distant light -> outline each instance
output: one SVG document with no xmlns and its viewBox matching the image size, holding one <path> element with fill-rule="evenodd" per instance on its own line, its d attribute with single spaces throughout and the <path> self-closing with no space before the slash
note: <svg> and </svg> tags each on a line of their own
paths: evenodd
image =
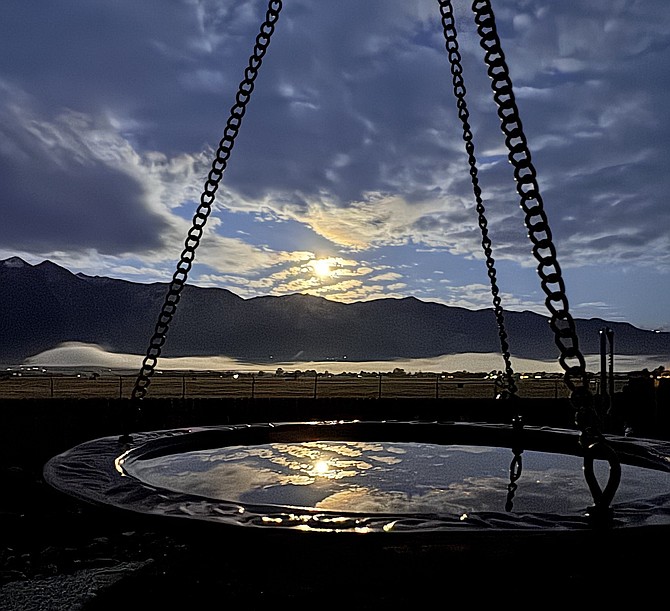
<svg viewBox="0 0 670 611">
<path fill-rule="evenodd" d="M 333 265 L 333 261 L 330 259 L 316 259 L 309 262 L 309 264 L 312 268 L 316 276 L 322 278 L 330 277 L 334 271 L 332 269 Z"/>
</svg>

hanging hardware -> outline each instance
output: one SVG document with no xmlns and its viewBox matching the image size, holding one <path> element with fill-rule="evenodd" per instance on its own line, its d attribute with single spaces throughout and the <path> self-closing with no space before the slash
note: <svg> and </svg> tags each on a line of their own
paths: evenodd
<svg viewBox="0 0 670 611">
<path fill-rule="evenodd" d="M 167 294 L 146 355 L 132 391 L 132 399 L 136 400 L 145 398 L 153 374 L 162 350 L 170 324 L 174 316 L 189 272 L 195 258 L 195 252 L 201 240 L 205 224 L 211 212 L 220 181 L 226 168 L 248 105 L 261 64 L 269 46 L 282 6 L 281 0 L 271 0 L 268 5 L 265 20 L 262 24 L 246 69 L 238 90 L 235 103 L 230 110 L 230 115 L 204 187 L 203 193 L 183 250 Z"/>
<path fill-rule="evenodd" d="M 575 322 L 570 312 L 564 284 L 530 153 L 517 106 L 508 69 L 497 32 L 493 11 L 489 0 L 474 0 L 472 7 L 497 110 L 508 151 L 508 158 L 514 169 L 514 177 L 535 257 L 547 308 L 551 314 L 550 324 L 560 353 L 559 360 L 575 411 L 575 421 L 581 432 L 580 443 L 584 450 L 587 479 L 600 513 L 603 505 L 611 502 L 619 483 L 620 465 L 617 455 L 605 441 L 588 382 L 585 359 L 579 348 Z M 204 188 L 201 198 L 145 357 L 131 394 L 135 404 L 145 397 L 190 270 L 218 189 L 242 122 L 264 56 L 268 48 L 283 2 L 271 0 L 238 92 Z M 517 392 L 514 383 L 492 250 L 478 176 L 467 107 L 451 0 L 438 0 L 456 95 L 477 206 L 478 217 L 493 297 L 493 301 L 506 368 L 506 384 L 512 396 Z M 610 477 L 603 492 L 594 480 L 592 464 L 595 448 L 610 463 Z M 130 438 L 126 431 L 121 439 L 126 441 Z"/>
<path fill-rule="evenodd" d="M 495 260 L 492 255 L 492 244 L 488 231 L 488 223 L 482 198 L 482 192 L 479 184 L 477 163 L 471 128 L 469 122 L 469 113 L 466 101 L 466 88 L 462 74 L 463 72 L 451 0 L 439 1 L 444 36 L 451 66 L 453 91 L 457 101 L 458 113 L 462 123 L 464 141 L 469 163 L 471 180 L 476 202 L 476 208 L 478 215 L 478 222 L 482 236 L 482 246 L 486 259 L 486 264 L 490 281 L 494 309 L 505 367 L 505 372 L 495 383 L 501 387 L 500 397 L 508 396 L 515 397 L 517 392 L 505 324 L 499 289 L 497 282 L 497 274 L 495 266 Z"/>
<path fill-rule="evenodd" d="M 514 434 L 513 436 L 514 442 L 512 446 L 513 458 L 510 464 L 509 472 L 510 482 L 508 485 L 508 493 L 505 507 L 506 511 L 511 512 L 513 508 L 513 502 L 514 496 L 518 487 L 517 481 L 521 477 L 522 471 L 522 458 L 523 448 L 521 444 L 521 437 L 523 426 L 523 422 L 520 416 L 513 420 L 512 426 Z"/>
<path fill-rule="evenodd" d="M 491 86 L 508 152 L 508 160 L 513 165 L 517 192 L 520 197 L 520 204 L 525 214 L 525 223 L 533 246 L 532 251 L 538 263 L 537 271 L 541 281 L 541 286 L 546 295 L 545 304 L 551 315 L 550 324 L 560 353 L 559 362 L 564 370 L 565 383 L 571 392 L 571 398 L 575 412 L 575 422 L 581 432 L 580 443 L 583 449 L 587 478 L 594 447 L 598 447 L 610 463 L 610 479 L 605 488 L 606 493 L 597 494 L 596 505 L 600 507 L 612 499 L 619 483 L 620 465 L 616 452 L 607 444 L 602 433 L 602 424 L 595 409 L 593 397 L 589 389 L 585 359 L 580 349 L 574 320 L 570 312 L 563 279 L 538 183 L 537 176 L 519 113 L 508 68 L 497 31 L 494 14 L 489 0 L 475 0 L 472 5 L 481 46 L 485 53 L 484 59 L 491 82 Z"/>
</svg>

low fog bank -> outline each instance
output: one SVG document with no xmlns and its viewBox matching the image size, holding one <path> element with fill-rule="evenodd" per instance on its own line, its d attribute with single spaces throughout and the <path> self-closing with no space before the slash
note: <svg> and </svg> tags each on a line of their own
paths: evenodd
<svg viewBox="0 0 670 611">
<path fill-rule="evenodd" d="M 336 374 L 346 372 L 389 372 L 396 368 L 404 369 L 407 373 L 426 372 L 486 372 L 504 369 L 502 355 L 494 353 L 464 353 L 428 358 L 395 360 L 389 361 L 304 361 L 252 363 L 239 361 L 224 356 L 164 358 L 159 359 L 157 370 L 184 371 L 273 371 L 279 368 L 289 371 L 315 370 L 320 373 L 328 372 Z M 51 370 L 77 368 L 122 371 L 138 371 L 144 357 L 140 355 L 112 353 L 95 344 L 73 343 L 64 344 L 29 358 L 23 363 L 6 365 L 17 366 L 43 367 Z M 645 368 L 652 370 L 662 365 L 670 369 L 670 359 L 668 355 L 619 356 L 614 354 L 614 370 L 618 372 L 636 371 Z M 535 372 L 562 373 L 559 361 L 543 361 L 528 359 L 512 358 L 512 367 L 517 372 Z M 600 355 L 586 355 L 587 370 L 593 372 L 600 371 Z"/>
</svg>

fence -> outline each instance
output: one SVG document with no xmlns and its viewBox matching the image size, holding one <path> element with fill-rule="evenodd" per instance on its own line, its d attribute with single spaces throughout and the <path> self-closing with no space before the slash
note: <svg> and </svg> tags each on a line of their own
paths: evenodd
<svg viewBox="0 0 670 611">
<path fill-rule="evenodd" d="M 196 373 L 154 374 L 147 395 L 156 398 L 358 398 L 409 398 L 432 399 L 457 398 L 494 398 L 499 389 L 492 378 L 472 376 L 453 376 L 442 374 L 400 375 L 380 373 L 365 375 L 334 375 L 328 374 L 308 375 L 244 374 Z M 12 376 L 0 380 L 0 398 L 55 398 L 130 398 L 135 382 L 136 375 L 75 375 L 34 375 Z M 519 397 L 527 398 L 569 398 L 569 392 L 561 377 L 521 379 L 517 381 Z M 593 387 L 597 391 L 597 380 Z"/>
</svg>

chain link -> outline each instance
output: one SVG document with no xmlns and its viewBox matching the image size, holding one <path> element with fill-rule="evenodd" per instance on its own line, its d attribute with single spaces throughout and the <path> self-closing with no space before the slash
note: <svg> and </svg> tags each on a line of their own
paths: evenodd
<svg viewBox="0 0 670 611">
<path fill-rule="evenodd" d="M 577 423 L 582 431 L 582 442 L 588 450 L 585 456 L 588 480 L 600 512 L 609 505 L 618 486 L 620 475 L 620 464 L 615 452 L 602 440 L 589 388 L 584 357 L 579 349 L 575 323 L 570 313 L 560 268 L 526 140 L 489 0 L 475 0 L 472 5 L 481 45 L 485 52 L 485 61 L 508 150 L 508 158 L 514 169 L 514 176 L 535 258 L 539 264 L 537 269 L 546 298 L 545 303 L 551 315 L 550 325 L 560 352 L 559 361 L 565 372 L 565 379 L 577 411 Z M 238 90 L 225 128 L 205 183 L 201 197 L 145 356 L 132 392 L 132 400 L 143 399 L 146 395 L 192 265 L 221 180 L 226 168 L 254 88 L 255 81 L 274 32 L 282 6 L 281 0 L 270 0 L 266 13 Z M 473 140 L 465 97 L 466 93 L 451 0 L 438 0 L 457 102 L 477 205 L 478 218 L 493 296 L 493 301 L 506 368 L 507 386 L 512 395 L 516 394 L 492 250 L 478 176 Z M 592 463 L 596 448 L 605 453 L 613 474 L 603 492 L 593 476 Z M 517 449 L 510 468 L 510 484 L 508 490 L 508 505 L 510 509 L 521 471 L 521 450 Z M 519 419 L 517 428 L 523 428 Z"/>
<path fill-rule="evenodd" d="M 513 509 L 513 502 L 515 494 L 518 488 L 518 484 L 516 483 L 520 477 L 522 472 L 522 456 L 521 451 L 517 451 L 515 450 L 513 459 L 511 461 L 509 470 L 510 482 L 507 487 L 508 491 L 506 501 L 505 510 L 510 513 Z"/>
<path fill-rule="evenodd" d="M 585 473 L 596 502 L 596 515 L 604 515 L 620 483 L 620 464 L 617 454 L 606 442 L 602 432 L 602 424 L 596 411 L 592 394 L 589 390 L 585 359 L 579 348 L 575 322 L 570 312 L 563 280 L 538 184 L 536 171 L 533 164 L 516 103 L 511 80 L 498 34 L 490 0 L 475 0 L 472 5 L 481 46 L 485 53 L 485 61 L 508 152 L 508 158 L 514 169 L 514 176 L 532 247 L 533 254 L 538 262 L 537 269 L 546 298 L 545 303 L 551 315 L 550 326 L 554 333 L 555 342 L 560 351 L 559 362 L 564 371 L 565 384 L 570 389 L 575 415 L 575 421 L 581 432 L 580 443 L 584 451 Z M 595 446 L 605 455 L 610 465 L 610 477 L 603 493 L 594 484 L 592 461 Z"/>
<path fill-rule="evenodd" d="M 506 511 L 511 512 L 513 509 L 513 502 L 515 494 L 518 488 L 517 482 L 522 473 L 523 437 L 523 430 L 524 424 L 522 416 L 516 416 L 512 422 L 512 443 L 511 447 L 513 454 L 513 458 L 510 464 L 509 471 L 510 482 L 508 485 L 508 492 L 505 507 Z"/>
<path fill-rule="evenodd" d="M 502 389 L 501 396 L 509 395 L 514 398 L 517 392 L 517 388 L 512 367 L 507 334 L 505 328 L 503 311 L 495 266 L 495 260 L 492 255 L 492 242 L 489 236 L 488 223 L 482 198 L 482 192 L 479 184 L 477 164 L 473 136 L 469 122 L 469 113 L 466 101 L 466 88 L 462 74 L 463 70 L 451 0 L 439 0 L 442 25 L 451 68 L 453 91 L 457 101 L 458 113 L 463 129 L 463 138 L 469 162 L 471 180 L 475 197 L 478 216 L 478 222 L 482 236 L 481 244 L 486 258 L 487 271 L 490 282 L 494 309 L 505 367 L 505 371 L 500 380 L 496 380 L 496 384 L 500 385 Z"/>
<path fill-rule="evenodd" d="M 489 0 L 475 0 L 472 6 L 481 46 L 484 50 L 487 69 L 508 151 L 508 158 L 513 167 L 517 191 L 520 197 L 520 205 L 525 214 L 525 223 L 533 246 L 532 251 L 539 264 L 537 270 L 541 280 L 541 286 L 546 296 L 545 303 L 551 315 L 550 326 L 554 332 L 555 340 L 560 352 L 559 361 L 565 372 L 565 383 L 572 392 L 581 395 L 588 386 L 585 359 L 579 349 L 574 320 L 571 315 L 562 276 L 537 180 L 536 171 L 533 164 L 517 106 L 508 69 L 497 32 L 493 13 Z"/>
<path fill-rule="evenodd" d="M 193 218 L 192 226 L 187 235 L 177 268 L 174 274 L 145 357 L 132 392 L 132 399 L 141 399 L 145 397 L 153 374 L 184 287 L 195 258 L 195 252 L 203 235 L 204 227 L 212 210 L 216 192 L 227 165 L 253 90 L 255 81 L 264 56 L 267 50 L 282 7 L 282 1 L 269 1 L 265 19 L 256 38 L 254 47 L 237 92 L 234 105 L 230 108 L 230 114 L 200 198 L 200 203 Z"/>
</svg>

